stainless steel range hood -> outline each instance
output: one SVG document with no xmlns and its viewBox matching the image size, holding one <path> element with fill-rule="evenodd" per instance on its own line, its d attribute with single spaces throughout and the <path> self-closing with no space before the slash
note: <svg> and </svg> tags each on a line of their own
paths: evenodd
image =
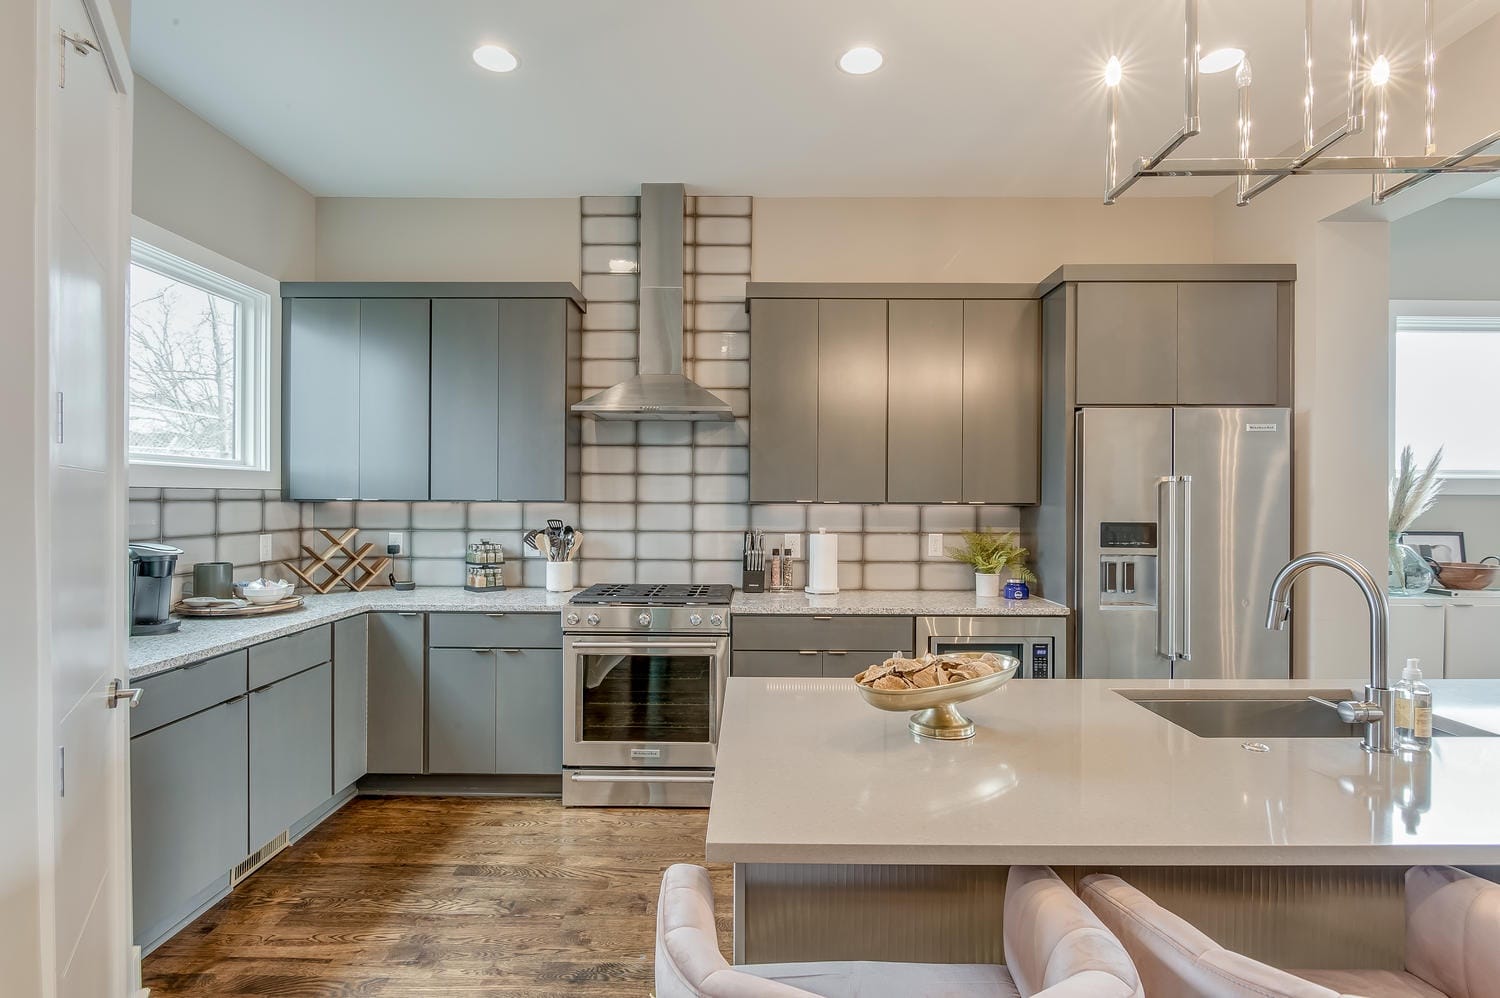
<svg viewBox="0 0 1500 998">
<path fill-rule="evenodd" d="M 683 373 L 683 276 L 684 186 L 680 184 L 643 184 L 641 190 L 640 225 L 638 375 L 575 403 L 571 410 L 597 419 L 630 420 L 733 420 L 730 405 L 686 377 Z"/>
</svg>

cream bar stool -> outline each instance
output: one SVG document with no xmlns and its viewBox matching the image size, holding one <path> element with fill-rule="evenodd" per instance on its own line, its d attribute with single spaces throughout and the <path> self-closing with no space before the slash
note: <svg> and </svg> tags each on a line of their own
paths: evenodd
<svg viewBox="0 0 1500 998">
<path fill-rule="evenodd" d="M 1449 867 L 1413 867 L 1407 872 L 1405 885 L 1406 927 L 1404 971 L 1358 970 L 1281 970 L 1224 948 L 1191 925 L 1117 877 L 1098 874 L 1083 878 L 1080 896 L 1128 949 L 1152 998 L 1197 998 L 1204 995 L 1255 998 L 1339 998 L 1342 994 L 1367 998 L 1495 998 L 1500 995 L 1500 886 Z"/>
<path fill-rule="evenodd" d="M 1013 998 L 1139 998 L 1143 995 L 1136 972 L 1123 948 L 1051 870 L 1043 867 L 1012 867 L 1009 873 L 1004 910 L 1004 949 L 1009 966 L 846 962 L 730 966 L 717 949 L 712 892 L 707 871 L 695 865 L 674 865 L 664 875 L 658 910 L 655 977 L 657 998 L 966 998 L 971 995 Z"/>
</svg>

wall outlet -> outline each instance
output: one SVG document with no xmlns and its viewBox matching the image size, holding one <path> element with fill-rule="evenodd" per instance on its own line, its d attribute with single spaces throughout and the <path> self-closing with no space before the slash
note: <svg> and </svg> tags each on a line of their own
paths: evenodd
<svg viewBox="0 0 1500 998">
<path fill-rule="evenodd" d="M 404 533 L 400 532 L 388 532 L 387 547 L 393 546 L 398 549 L 397 554 L 404 553 Z"/>
<path fill-rule="evenodd" d="M 259 557 L 262 562 L 270 562 L 273 558 L 272 535 L 268 533 L 261 533 L 259 536 Z"/>
<path fill-rule="evenodd" d="M 927 536 L 927 554 L 931 557 L 941 557 L 944 553 L 944 547 L 943 534 L 939 533 L 929 533 Z"/>
<path fill-rule="evenodd" d="M 793 559 L 800 559 L 802 556 L 802 534 L 798 533 L 788 533 L 783 535 L 783 549 L 786 550 Z"/>
</svg>

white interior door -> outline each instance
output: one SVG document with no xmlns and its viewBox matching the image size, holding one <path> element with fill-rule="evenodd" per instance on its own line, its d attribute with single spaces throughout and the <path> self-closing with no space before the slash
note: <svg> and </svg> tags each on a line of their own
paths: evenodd
<svg viewBox="0 0 1500 998">
<path fill-rule="evenodd" d="M 57 774 L 53 817 L 55 968 L 58 998 L 124 998 L 130 985 L 126 709 L 116 709 L 111 686 L 124 683 L 124 325 L 128 243 L 129 140 L 128 65 L 106 0 L 52 0 L 47 223 L 48 266 L 50 429 L 48 476 L 49 546 L 45 609 L 50 647 L 52 723 Z"/>
</svg>

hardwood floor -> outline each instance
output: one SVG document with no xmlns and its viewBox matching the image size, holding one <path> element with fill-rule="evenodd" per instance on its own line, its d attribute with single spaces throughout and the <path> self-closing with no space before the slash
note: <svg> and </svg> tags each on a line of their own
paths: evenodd
<svg viewBox="0 0 1500 998">
<path fill-rule="evenodd" d="M 283 998 L 396 998 L 400 996 L 645 996 L 652 990 L 655 906 L 662 871 L 674 862 L 702 863 L 707 810 L 566 809 L 553 799 L 402 798 L 356 799 L 291 849 L 284 852 L 144 961 L 152 998 L 201 998 L 205 996 L 279 996 Z M 729 867 L 713 869 L 721 949 L 729 953 L 731 884 Z"/>
</svg>

